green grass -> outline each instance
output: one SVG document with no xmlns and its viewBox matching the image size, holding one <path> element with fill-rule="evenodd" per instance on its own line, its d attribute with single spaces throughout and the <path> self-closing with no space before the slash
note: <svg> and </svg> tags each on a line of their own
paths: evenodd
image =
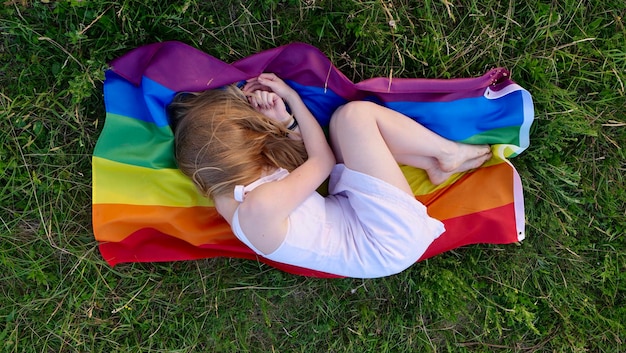
<svg viewBox="0 0 626 353">
<path fill-rule="evenodd" d="M 225 2 L 221 1 L 11 1 L 0 3 L 0 352 L 540 352 L 626 352 L 626 6 L 622 0 L 590 1 L 431 1 L 386 0 Z M 397 276 L 373 280 L 320 280 L 289 275 L 251 261 L 219 259 L 177 263 L 107 266 L 100 256 L 91 231 L 91 177 L 90 156 L 104 120 L 102 81 L 107 62 L 142 44 L 173 39 L 185 42 L 228 62 L 287 42 L 302 41 L 316 45 L 350 78 L 356 81 L 374 76 L 445 78 L 475 76 L 496 65 L 511 68 L 515 80 L 533 94 L 537 111 L 529 150 L 513 161 L 522 176 L 526 194 L 527 238 L 521 245 L 476 245 L 452 251 L 418 264 Z"/>
</svg>

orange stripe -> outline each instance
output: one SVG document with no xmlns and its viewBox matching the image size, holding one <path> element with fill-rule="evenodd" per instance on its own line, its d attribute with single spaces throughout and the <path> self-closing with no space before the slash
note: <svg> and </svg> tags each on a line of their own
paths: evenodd
<svg viewBox="0 0 626 353">
<path fill-rule="evenodd" d="M 93 204 L 93 218 L 95 239 L 101 242 L 120 242 L 129 235 L 143 228 L 149 227 L 183 240 L 197 246 L 207 244 L 221 243 L 235 239 L 228 224 L 217 212 L 214 207 L 179 207 L 114 204 Z"/>
<path fill-rule="evenodd" d="M 514 201 L 513 186 L 513 171 L 511 166 L 506 163 L 502 163 L 480 168 L 461 176 L 452 184 L 425 194 L 415 196 L 418 200 L 427 206 L 429 215 L 440 220 L 448 219 L 503 206 Z M 414 187 L 416 180 L 409 180 L 410 184 Z"/>
</svg>

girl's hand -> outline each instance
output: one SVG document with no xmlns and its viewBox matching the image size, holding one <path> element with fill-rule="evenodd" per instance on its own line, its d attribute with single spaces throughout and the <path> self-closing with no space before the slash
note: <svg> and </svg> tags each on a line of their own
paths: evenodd
<svg viewBox="0 0 626 353">
<path fill-rule="evenodd" d="M 246 92 L 248 100 L 255 110 L 272 119 L 283 124 L 287 124 L 291 119 L 291 115 L 287 112 L 285 104 L 282 98 L 275 93 L 264 90 L 257 90 L 251 93 Z"/>
<path fill-rule="evenodd" d="M 263 91 L 267 91 L 276 93 L 279 97 L 286 100 L 290 99 L 293 95 L 297 95 L 297 93 L 281 79 L 273 73 L 263 73 L 257 77 L 249 80 L 247 82 L 243 89 L 243 93 L 251 93 L 259 90 Z"/>
</svg>

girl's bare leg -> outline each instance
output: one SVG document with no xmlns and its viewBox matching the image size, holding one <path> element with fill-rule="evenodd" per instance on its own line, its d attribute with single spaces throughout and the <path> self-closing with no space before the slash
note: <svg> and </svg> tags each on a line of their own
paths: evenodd
<svg viewBox="0 0 626 353">
<path fill-rule="evenodd" d="M 411 190 L 404 176 L 398 167 L 398 163 L 409 165 L 426 170 L 433 184 L 440 184 L 453 174 L 478 167 L 491 157 L 489 145 L 467 145 L 445 139 L 404 115 L 374 103 L 360 101 L 346 104 L 334 113 L 330 126 L 331 140 L 337 161 L 345 164 L 351 169 L 368 174 L 392 184 L 412 194 Z"/>
</svg>

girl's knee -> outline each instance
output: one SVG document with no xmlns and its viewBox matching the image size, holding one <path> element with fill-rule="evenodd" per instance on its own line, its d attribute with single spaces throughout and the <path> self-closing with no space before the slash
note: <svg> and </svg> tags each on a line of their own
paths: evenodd
<svg viewBox="0 0 626 353">
<path fill-rule="evenodd" d="M 364 101 L 353 101 L 347 103 L 336 110 L 331 117 L 330 126 L 331 133 L 334 129 L 339 131 L 356 126 L 353 124 L 364 124 L 368 118 L 372 114 L 368 114 L 368 109 L 371 113 L 371 106 L 375 103 Z"/>
</svg>

